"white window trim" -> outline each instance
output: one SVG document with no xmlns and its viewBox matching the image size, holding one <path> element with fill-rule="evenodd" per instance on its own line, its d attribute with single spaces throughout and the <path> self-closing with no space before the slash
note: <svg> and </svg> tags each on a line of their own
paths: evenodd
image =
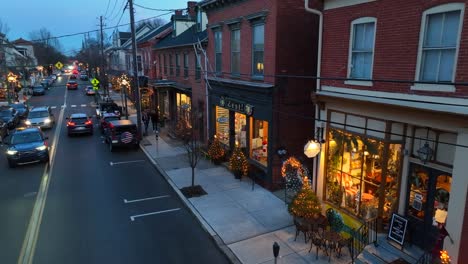
<svg viewBox="0 0 468 264">
<path fill-rule="evenodd" d="M 377 26 L 377 19 L 374 17 L 362 17 L 352 21 L 351 24 L 349 43 L 348 60 L 347 74 L 347 78 L 351 78 L 351 74 L 352 54 L 352 48 L 354 37 L 354 25 L 359 24 L 370 23 L 374 22 L 374 41 L 372 47 L 373 45 L 372 51 L 373 49 L 372 56 L 372 62 L 370 72 L 370 79 L 372 79 L 373 73 L 373 68 L 375 52 L 375 46 Z M 371 86 L 374 84 L 370 81 L 361 81 L 349 80 L 344 83 L 346 84 L 366 86 Z"/>
<path fill-rule="evenodd" d="M 427 10 L 422 13 L 422 19 L 419 36 L 419 41 L 417 59 L 416 69 L 415 76 L 415 81 L 419 81 L 421 67 L 422 53 L 422 48 L 427 21 L 427 16 L 432 14 L 443 13 L 447 12 L 460 10 L 460 21 L 455 55 L 454 62 L 454 66 L 452 76 L 452 82 L 454 81 L 456 76 L 458 56 L 460 43 L 461 33 L 463 26 L 465 3 L 448 3 L 431 8 Z M 453 85 L 435 84 L 420 84 L 418 83 L 411 86 L 411 90 L 437 91 L 446 92 L 455 92 L 455 88 Z"/>
</svg>

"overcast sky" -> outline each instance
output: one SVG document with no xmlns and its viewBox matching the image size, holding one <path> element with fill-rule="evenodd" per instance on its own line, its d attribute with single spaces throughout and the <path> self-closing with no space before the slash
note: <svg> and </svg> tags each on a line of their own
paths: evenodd
<svg viewBox="0 0 468 264">
<path fill-rule="evenodd" d="M 1 0 L 0 14 L 0 18 L 3 23 L 8 25 L 10 30 L 7 34 L 8 39 L 12 41 L 18 38 L 30 39 L 30 32 L 37 30 L 43 27 L 47 28 L 54 36 L 60 36 L 99 29 L 99 16 L 105 16 L 104 22 L 107 27 L 111 27 L 116 26 L 118 21 L 121 16 L 125 0 L 82 0 L 76 1 L 42 0 Z M 134 0 L 134 3 L 150 8 L 161 9 L 178 9 L 187 7 L 187 0 Z M 59 39 L 63 51 L 66 55 L 70 55 L 75 51 L 81 48 L 83 35 L 82 34 L 72 37 L 65 37 Z M 164 14 L 171 11 L 157 11 L 145 9 L 135 6 L 135 19 L 136 21 Z M 129 23 L 129 13 L 127 8 L 119 24 L 124 24 Z M 118 28 L 122 31 L 129 31 L 129 25 Z M 161 16 L 165 21 L 169 21 L 170 15 Z M 108 37 L 114 29 L 105 30 Z M 89 33 L 94 37 L 96 33 Z"/>
</svg>

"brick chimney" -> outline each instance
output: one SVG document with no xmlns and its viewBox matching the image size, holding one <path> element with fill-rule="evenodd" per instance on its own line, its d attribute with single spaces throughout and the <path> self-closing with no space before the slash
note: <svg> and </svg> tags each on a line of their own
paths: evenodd
<svg viewBox="0 0 468 264">
<path fill-rule="evenodd" d="M 177 16 L 181 16 L 182 14 L 182 10 L 175 10 L 175 15 Z"/>
<path fill-rule="evenodd" d="M 187 3 L 188 11 L 188 15 L 191 17 L 196 17 L 196 10 L 197 2 L 195 1 L 188 1 Z"/>
</svg>

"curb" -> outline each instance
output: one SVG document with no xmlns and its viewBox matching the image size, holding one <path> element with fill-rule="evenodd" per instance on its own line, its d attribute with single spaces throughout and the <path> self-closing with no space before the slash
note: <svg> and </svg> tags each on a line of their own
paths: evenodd
<svg viewBox="0 0 468 264">
<path fill-rule="evenodd" d="M 226 244 L 222 240 L 219 236 L 194 207 L 188 199 L 183 195 L 179 189 L 172 180 L 167 174 L 160 166 L 156 160 L 152 158 L 150 154 L 145 148 L 145 147 L 140 144 L 140 147 L 156 169 L 157 169 L 169 184 L 192 214 L 202 226 L 202 227 L 210 236 L 218 247 L 224 254 L 229 261 L 233 264 L 240 264 L 242 263 Z"/>
</svg>

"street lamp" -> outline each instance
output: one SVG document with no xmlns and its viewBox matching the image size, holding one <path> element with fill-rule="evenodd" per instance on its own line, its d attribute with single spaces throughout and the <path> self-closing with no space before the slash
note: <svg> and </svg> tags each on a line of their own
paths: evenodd
<svg viewBox="0 0 468 264">
<path fill-rule="evenodd" d="M 11 99 L 12 94 L 11 91 L 13 90 L 13 86 L 17 79 L 17 76 L 11 72 L 10 72 L 7 77 L 7 79 L 10 85 L 9 87 L 7 97 L 8 95 L 8 103 L 11 104 Z"/>
<path fill-rule="evenodd" d="M 123 85 L 123 90 L 121 87 L 121 102 L 124 103 L 125 113 L 127 121 L 128 119 L 128 114 L 127 103 L 127 99 L 126 90 L 129 83 L 128 77 L 124 74 L 119 78 L 119 82 L 122 87 Z"/>
</svg>

